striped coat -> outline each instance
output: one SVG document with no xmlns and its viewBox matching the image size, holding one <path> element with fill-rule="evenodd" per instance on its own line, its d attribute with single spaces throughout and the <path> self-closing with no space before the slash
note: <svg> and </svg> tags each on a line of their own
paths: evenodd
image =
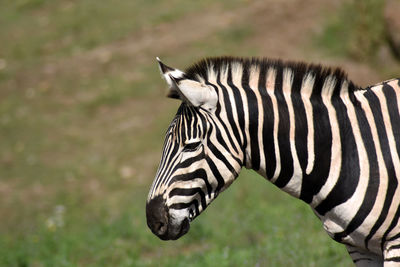
<svg viewBox="0 0 400 267">
<path fill-rule="evenodd" d="M 324 68 L 319 66 L 262 59 L 243 59 L 226 57 L 205 59 L 193 65 L 183 72 L 160 63 L 160 69 L 169 86 L 169 97 L 181 99 L 183 102 L 167 132 L 160 166 L 147 200 L 146 211 L 149 228 L 162 239 L 175 239 L 189 231 L 190 222 L 204 210 L 211 201 L 234 181 L 243 166 L 253 169 L 287 193 L 308 203 L 323 223 L 324 228 L 333 239 L 346 245 L 354 262 L 360 266 L 383 265 L 387 266 L 400 264 L 400 157 L 400 80 L 394 79 L 366 88 L 361 88 L 352 83 L 341 70 Z"/>
</svg>

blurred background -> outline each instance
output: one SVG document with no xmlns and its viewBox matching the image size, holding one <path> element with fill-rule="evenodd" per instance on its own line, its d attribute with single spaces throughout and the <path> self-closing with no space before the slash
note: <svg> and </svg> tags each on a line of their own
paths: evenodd
<svg viewBox="0 0 400 267">
<path fill-rule="evenodd" d="M 324 232 L 320 222 L 306 205 L 286 195 L 251 171 L 243 171 L 239 179 L 193 222 L 190 232 L 179 240 L 172 242 L 161 241 L 148 230 L 145 219 L 145 201 L 160 158 L 164 134 L 180 103 L 165 97 L 166 87 L 160 76 L 154 57 L 158 56 L 169 65 L 181 69 L 206 56 L 232 55 L 239 56 L 261 56 L 311 62 L 342 67 L 356 84 L 366 86 L 400 75 L 399 54 L 400 15 L 399 1 L 367 0 L 268 0 L 246 0 L 196 1 L 174 0 L 97 1 L 93 0 L 16 0 L 0 2 L 0 266 L 291 266 L 353 266 L 344 248 L 331 240 Z"/>
</svg>

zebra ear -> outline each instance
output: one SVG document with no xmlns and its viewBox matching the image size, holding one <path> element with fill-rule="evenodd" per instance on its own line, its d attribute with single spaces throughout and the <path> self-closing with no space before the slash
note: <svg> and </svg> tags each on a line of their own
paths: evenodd
<svg viewBox="0 0 400 267">
<path fill-rule="evenodd" d="M 180 99 L 181 99 L 181 96 L 177 88 L 176 83 L 173 79 L 181 79 L 184 77 L 184 73 L 181 71 L 168 66 L 162 63 L 160 59 L 157 57 L 158 64 L 161 74 L 166 81 L 169 86 L 167 97 L 171 98 Z"/>
<path fill-rule="evenodd" d="M 160 71 L 164 78 L 167 82 L 169 86 L 169 91 L 167 96 L 171 98 L 176 98 L 180 99 L 185 102 L 196 107 L 201 107 L 205 108 L 210 111 L 216 108 L 218 98 L 216 92 L 208 86 L 202 83 L 187 78 L 184 72 L 177 69 L 172 68 L 164 64 L 157 58 L 159 65 Z"/>
</svg>

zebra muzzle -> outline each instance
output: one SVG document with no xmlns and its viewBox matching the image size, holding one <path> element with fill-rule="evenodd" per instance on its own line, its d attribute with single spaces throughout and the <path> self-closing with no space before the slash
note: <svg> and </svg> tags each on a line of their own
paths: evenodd
<svg viewBox="0 0 400 267">
<path fill-rule="evenodd" d="M 159 196 L 150 200 L 146 205 L 146 210 L 147 224 L 151 231 L 162 240 L 175 240 L 187 233 L 190 227 L 189 219 L 187 218 L 180 222 L 173 222 L 170 217 L 169 210 L 161 196 Z"/>
</svg>

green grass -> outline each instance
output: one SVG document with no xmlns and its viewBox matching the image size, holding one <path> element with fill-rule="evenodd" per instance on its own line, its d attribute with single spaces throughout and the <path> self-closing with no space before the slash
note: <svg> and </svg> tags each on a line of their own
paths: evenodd
<svg viewBox="0 0 400 267">
<path fill-rule="evenodd" d="M 323 231 L 321 224 L 307 206 L 281 192 L 253 172 L 247 171 L 200 216 L 193 222 L 190 232 L 179 240 L 172 242 L 163 242 L 151 233 L 145 222 L 145 200 L 159 161 L 164 133 L 178 106 L 178 102 L 164 98 L 164 87 L 154 60 L 155 56 L 161 56 L 164 61 L 181 67 L 202 57 L 221 55 L 256 56 L 261 44 L 250 42 L 259 29 L 251 23 L 237 23 L 233 20 L 223 28 L 210 29 L 203 37 L 186 41 L 184 33 L 176 43 L 167 40 L 177 37 L 164 31 L 172 26 L 178 26 L 211 12 L 231 11 L 235 14 L 249 5 L 249 1 L 206 1 L 190 2 L 181 0 L 165 1 L 101 1 L 87 0 L 79 1 L 20 0 L 16 1 L 0 1 L 0 59 L 5 60 L 6 66 L 0 70 L 0 266 L 241 266 L 245 265 L 276 266 L 350 266 L 351 262 L 343 246 L 332 241 Z M 135 47 L 140 42 L 147 44 L 142 47 Z"/>
<path fill-rule="evenodd" d="M 18 60 L 26 60 L 31 59 L 36 62 L 39 56 L 68 55 L 92 48 L 101 44 L 127 37 L 133 32 L 142 30 L 162 23 L 174 21 L 186 13 L 202 8 L 212 2 L 210 1 L 195 2 L 190 4 L 180 0 L 166 1 L 155 0 L 149 1 L 133 1 L 112 0 L 105 4 L 100 4 L 96 1 L 86 0 L 77 2 L 73 1 L 23 0 L 10 3 L 0 3 L 1 11 L 0 21 L 3 25 L 1 32 L 12 38 L 3 44 L 2 53 Z M 29 32 L 29 46 L 25 41 Z"/>
<path fill-rule="evenodd" d="M 377 53 L 380 46 L 384 45 L 386 41 L 385 37 L 383 11 L 385 1 L 381 0 L 367 0 L 363 1 L 349 0 L 341 7 L 338 13 L 330 14 L 330 20 L 322 33 L 317 39 L 317 43 L 333 55 L 339 55 L 354 58 L 361 61 L 369 61 L 373 60 Z"/>
<path fill-rule="evenodd" d="M 278 191 L 252 172 L 246 172 L 239 179 L 226 193 L 221 195 L 192 225 L 190 232 L 180 240 L 172 242 L 162 242 L 147 231 L 144 220 L 144 206 L 135 203 L 145 198 L 146 186 L 139 186 L 132 189 L 130 195 L 116 189 L 109 192 L 110 196 L 95 203 L 80 204 L 84 199 L 64 201 L 64 211 L 61 215 L 64 225 L 59 227 L 48 222 L 58 216 L 55 206 L 47 216 L 41 218 L 41 224 L 33 231 L 17 238 L 1 236 L 1 243 L 3 250 L 3 265 L 43 264 L 47 266 L 68 266 L 76 264 L 88 266 L 106 266 L 110 265 L 127 266 L 134 264 L 146 266 L 150 265 L 181 266 L 236 266 L 261 264 L 273 266 L 278 266 L 283 263 L 293 266 L 343 266 L 350 261 L 343 259 L 344 247 L 331 241 L 324 233 L 320 224 L 307 206 Z"/>
</svg>

